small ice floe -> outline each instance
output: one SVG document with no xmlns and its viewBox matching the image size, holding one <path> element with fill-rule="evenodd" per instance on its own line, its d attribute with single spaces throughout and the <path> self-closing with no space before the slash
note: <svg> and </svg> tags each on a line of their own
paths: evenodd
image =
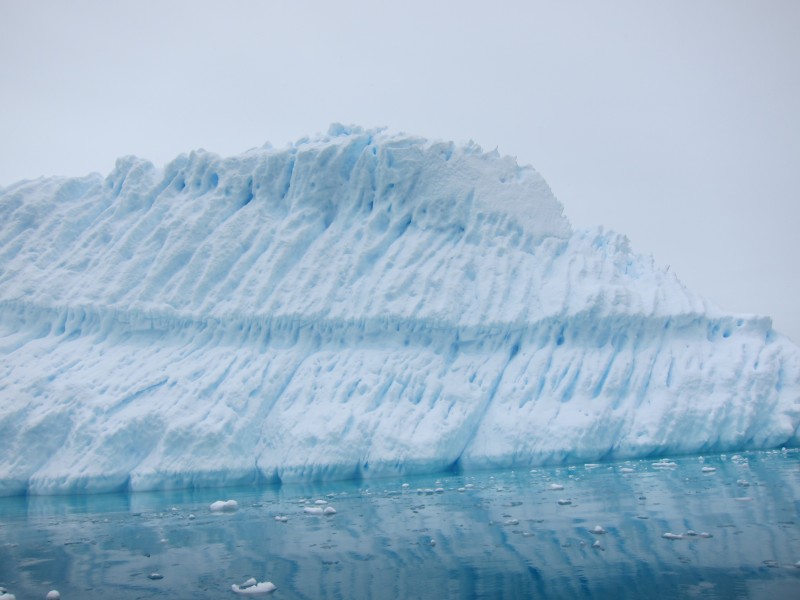
<svg viewBox="0 0 800 600">
<path fill-rule="evenodd" d="M 694 537 L 698 536 L 698 533 L 695 531 L 690 529 L 684 534 L 689 537 Z"/>
<path fill-rule="evenodd" d="M 153 572 L 148 575 L 148 579 L 155 580 L 159 580 L 164 578 L 165 577 L 161 574 L 157 572 Z"/>
<path fill-rule="evenodd" d="M 589 470 L 598 468 L 602 465 L 594 463 L 586 463 L 584 466 L 584 468 Z"/>
<path fill-rule="evenodd" d="M 619 469 L 619 472 L 624 473 L 632 473 L 636 471 L 632 468 L 627 467 L 623 467 Z"/>
<path fill-rule="evenodd" d="M 705 538 L 712 538 L 713 536 L 713 535 L 707 532 L 700 532 L 698 535 L 698 537 Z"/>
<path fill-rule="evenodd" d="M 436 545 L 436 542 L 432 537 L 429 541 L 429 545 L 434 546 Z"/>
<path fill-rule="evenodd" d="M 717 469 L 713 467 L 707 466 L 705 466 L 700 470 L 704 473 L 712 473 L 716 472 Z"/>
<path fill-rule="evenodd" d="M 595 540 L 592 545 L 592 548 L 601 549 L 602 549 L 602 545 L 601 545 L 599 540 Z"/>
<path fill-rule="evenodd" d="M 508 519 L 510 520 L 506 520 L 504 524 L 508 526 L 511 525 L 511 526 L 520 524 L 518 519 Z"/>
<path fill-rule="evenodd" d="M 444 493 L 444 491 L 445 491 L 443 487 L 438 487 L 433 491 L 436 493 Z"/>
<path fill-rule="evenodd" d="M 466 488 L 464 487 L 461 487 L 457 488 L 457 491 L 460 492 L 465 492 L 466 490 Z"/>
<path fill-rule="evenodd" d="M 652 467 L 658 469 L 667 469 L 676 468 L 678 465 L 674 462 L 666 460 L 660 460 L 651 464 Z"/>
<path fill-rule="evenodd" d="M 408 483 L 404 483 L 400 486 L 403 488 L 404 488 L 404 489 L 409 487 L 409 484 Z"/>
<path fill-rule="evenodd" d="M 231 588 L 233 592 L 246 595 L 254 595 L 270 593 L 278 588 L 273 583 L 268 581 L 264 582 L 256 582 L 255 578 L 250 578 L 241 585 L 233 584 Z"/>
<path fill-rule="evenodd" d="M 52 590 L 48 592 L 46 596 L 46 600 L 60 600 L 61 596 L 60 597 L 60 592 L 57 590 Z"/>
<path fill-rule="evenodd" d="M 8 592 L 6 588 L 0 587 L 0 600 L 16 600 L 16 599 L 15 595 Z"/>
<path fill-rule="evenodd" d="M 284 522 L 284 523 L 288 521 L 288 519 L 287 517 L 282 515 L 279 515 L 274 517 L 274 520 L 278 522 Z"/>
<path fill-rule="evenodd" d="M 683 539 L 683 535 L 670 532 L 665 532 L 667 533 L 662 534 L 662 538 L 670 540 L 681 540 Z"/>
<path fill-rule="evenodd" d="M 322 499 L 319 499 L 314 501 L 314 504 L 319 505 L 327 505 L 328 503 L 327 501 Z"/>
<path fill-rule="evenodd" d="M 312 515 L 329 515 L 336 514 L 336 510 L 331 506 L 325 506 L 324 508 L 320 506 L 314 506 L 312 507 L 304 507 L 304 513 Z"/>
<path fill-rule="evenodd" d="M 553 483 L 548 486 L 548 490 L 553 491 L 559 491 L 564 489 L 564 486 L 561 484 Z"/>
<path fill-rule="evenodd" d="M 238 510 L 238 502 L 235 500 L 229 500 L 225 501 L 221 500 L 213 502 L 210 506 L 210 510 L 213 512 L 232 512 Z"/>
<path fill-rule="evenodd" d="M 734 499 L 735 501 L 742 502 L 748 502 L 752 501 L 752 498 L 748 496 L 743 496 L 745 497 L 738 497 Z"/>
<path fill-rule="evenodd" d="M 748 487 L 751 485 L 750 484 L 747 480 L 741 479 L 740 479 L 736 482 L 739 487 Z"/>
<path fill-rule="evenodd" d="M 558 504 L 563 506 L 572 504 L 571 500 L 567 499 L 559 499 L 557 502 Z"/>
<path fill-rule="evenodd" d="M 474 484 L 470 483 L 466 484 L 463 486 L 467 489 L 473 488 L 474 486 Z"/>
<path fill-rule="evenodd" d="M 796 566 L 794 567 L 800 569 L 800 561 L 797 561 L 794 566 Z"/>
<path fill-rule="evenodd" d="M 589 531 L 592 533 L 598 535 L 605 534 L 608 532 L 602 527 L 603 526 L 597 525 Z"/>
<path fill-rule="evenodd" d="M 197 518 L 196 517 L 194 514 L 189 514 L 188 517 L 189 520 L 193 520 Z"/>
</svg>

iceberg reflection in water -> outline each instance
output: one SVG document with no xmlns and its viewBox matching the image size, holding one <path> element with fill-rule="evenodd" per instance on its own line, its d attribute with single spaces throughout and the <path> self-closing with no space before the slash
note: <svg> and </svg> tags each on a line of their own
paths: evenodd
<svg viewBox="0 0 800 600">
<path fill-rule="evenodd" d="M 0 584 L 19 598 L 42 598 L 55 587 L 65 600 L 99 598 L 234 598 L 231 587 L 252 577 L 278 586 L 269 598 L 419 598 L 632 597 L 771 598 L 798 597 L 800 585 L 800 450 L 658 460 L 392 480 L 259 489 L 202 490 L 164 493 L 0 499 Z M 210 511 L 211 502 L 234 498 L 239 505 L 224 511 Z"/>
</svg>

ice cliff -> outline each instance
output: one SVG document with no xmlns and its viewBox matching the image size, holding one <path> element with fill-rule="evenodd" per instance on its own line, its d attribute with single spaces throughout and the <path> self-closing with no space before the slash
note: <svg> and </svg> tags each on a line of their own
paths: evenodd
<svg viewBox="0 0 800 600">
<path fill-rule="evenodd" d="M 266 147 L 226 159 L 201 151 L 181 156 L 161 170 L 137 158 L 121 158 L 111 175 L 25 181 L 0 189 L 0 495 L 138 490 L 274 481 L 360 478 L 440 470 L 502 467 L 794 445 L 800 443 L 800 349 L 774 331 L 768 318 L 724 314 L 683 287 L 673 275 L 632 252 L 625 237 L 601 230 L 573 231 L 546 183 L 536 171 L 473 145 L 462 146 L 335 125 L 327 135 L 279 150 Z"/>
</svg>

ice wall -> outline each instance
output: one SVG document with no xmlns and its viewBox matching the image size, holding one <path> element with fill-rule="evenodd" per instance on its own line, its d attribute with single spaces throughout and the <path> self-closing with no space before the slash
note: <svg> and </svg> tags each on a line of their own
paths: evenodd
<svg viewBox="0 0 800 600">
<path fill-rule="evenodd" d="M 285 480 L 318 480 L 497 466 L 514 466 L 798 444 L 800 417 L 800 349 L 773 331 L 769 318 L 725 315 L 686 289 L 670 274 L 630 251 L 626 238 L 603 230 L 573 232 L 544 180 L 532 169 L 480 149 L 334 125 L 328 135 L 280 150 L 264 148 L 226 159 L 202 151 L 181 156 L 162 170 L 138 158 L 122 158 L 109 176 L 22 182 L 0 190 L 0 494 L 40 494 L 199 486 Z"/>
</svg>

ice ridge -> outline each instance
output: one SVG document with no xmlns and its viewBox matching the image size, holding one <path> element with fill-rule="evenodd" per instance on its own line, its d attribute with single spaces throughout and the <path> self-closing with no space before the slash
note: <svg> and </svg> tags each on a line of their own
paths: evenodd
<svg viewBox="0 0 800 600">
<path fill-rule="evenodd" d="M 463 146 L 405 135 L 334 125 L 327 134 L 277 150 L 268 146 L 225 159 L 200 150 L 179 157 L 162 169 L 135 157 L 122 158 L 108 177 L 46 178 L 0 189 L 0 495 L 96 492 L 378 476 L 796 445 L 800 442 L 800 349 L 772 330 L 768 317 L 725 314 L 686 289 L 674 275 L 631 251 L 626 237 L 604 230 L 573 231 L 547 184 L 536 171 L 471 144 Z"/>
</svg>

